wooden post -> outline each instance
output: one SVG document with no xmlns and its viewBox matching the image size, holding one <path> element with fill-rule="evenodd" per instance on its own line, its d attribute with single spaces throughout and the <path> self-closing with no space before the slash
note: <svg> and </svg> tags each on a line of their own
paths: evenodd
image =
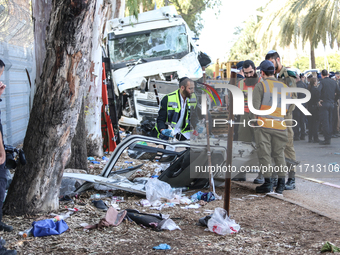
<svg viewBox="0 0 340 255">
<path fill-rule="evenodd" d="M 228 133 L 227 154 L 227 158 L 226 165 L 229 170 L 229 171 L 226 172 L 225 184 L 224 201 L 224 208 L 227 212 L 228 216 L 230 215 L 230 204 L 231 184 L 231 173 L 230 171 L 232 164 L 232 151 L 233 143 L 234 125 L 230 125 L 231 121 L 235 120 L 234 119 L 233 110 L 233 98 L 232 93 L 228 93 L 230 94 L 229 99 L 229 109 L 228 124 L 229 122 L 228 129 Z M 231 78 L 229 84 L 236 85 L 236 73 L 232 72 L 231 73 Z M 232 67 L 235 68 L 237 67 Z"/>
<path fill-rule="evenodd" d="M 210 144 L 210 140 L 209 133 L 210 135 L 209 126 L 208 109 L 209 111 L 208 104 L 208 100 L 206 101 L 207 107 L 206 118 L 206 127 L 207 145 L 207 152 L 208 160 L 209 178 L 209 185 L 210 191 L 213 191 L 212 182 L 211 183 L 212 178 L 211 167 L 211 153 Z M 206 78 L 205 67 L 202 67 L 203 71 L 203 83 L 206 83 Z M 208 94 L 207 97 L 209 96 Z"/>
</svg>

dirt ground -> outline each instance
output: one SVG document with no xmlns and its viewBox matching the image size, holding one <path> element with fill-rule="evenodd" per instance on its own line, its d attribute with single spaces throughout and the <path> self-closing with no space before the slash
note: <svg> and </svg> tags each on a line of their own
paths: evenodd
<svg viewBox="0 0 340 255">
<path fill-rule="evenodd" d="M 59 213 L 65 212 L 65 206 L 71 208 L 75 207 L 83 210 L 74 213 L 71 217 L 66 219 L 69 230 L 59 236 L 37 237 L 29 237 L 24 239 L 17 234 L 19 230 L 27 229 L 34 220 L 45 218 L 52 218 L 48 214 L 35 216 L 17 217 L 4 216 L 4 221 L 14 226 L 14 232 L 0 234 L 7 242 L 7 247 L 18 250 L 18 254 L 154 254 L 217 254 L 221 253 L 230 254 L 318 254 L 325 240 L 340 246 L 339 227 L 339 222 L 323 217 L 301 207 L 270 197 L 253 197 L 254 191 L 241 187 L 233 182 L 232 187 L 231 213 L 230 217 L 242 226 L 240 232 L 236 234 L 221 236 L 211 232 L 205 231 L 205 227 L 197 226 L 199 218 L 206 216 L 205 210 L 213 210 L 217 207 L 223 207 L 223 201 L 213 201 L 198 209 L 180 209 L 180 207 L 162 209 L 161 213 L 170 215 L 182 230 L 166 231 L 158 232 L 139 226 L 132 222 L 124 222 L 117 227 L 110 227 L 99 230 L 84 231 L 80 224 L 84 222 L 91 224 L 97 223 L 105 216 L 105 212 L 92 207 L 89 196 L 99 191 L 91 191 L 84 193 L 72 203 L 61 202 Z M 159 212 L 135 204 L 142 198 L 126 193 L 120 192 L 115 195 L 124 195 L 126 202 L 119 204 L 121 209 L 131 208 L 148 213 L 155 213 Z M 155 251 L 151 248 L 165 242 L 173 248 L 169 251 Z M 224 190 L 219 188 L 216 193 L 222 194 Z"/>
<path fill-rule="evenodd" d="M 171 219 L 182 229 L 180 230 L 157 232 L 148 228 L 144 228 L 133 222 L 125 221 L 117 227 L 109 227 L 102 229 L 88 230 L 84 231 L 81 223 L 96 224 L 105 216 L 106 212 L 99 210 L 92 205 L 91 194 L 106 194 L 105 191 L 90 190 L 81 194 L 72 201 L 60 202 L 59 210 L 51 213 L 61 214 L 67 212 L 67 208 L 76 208 L 81 209 L 65 220 L 70 229 L 59 236 L 35 237 L 24 238 L 17 233 L 28 228 L 35 221 L 53 217 L 49 214 L 44 214 L 31 216 L 15 217 L 5 215 L 3 221 L 13 226 L 15 231 L 9 233 L 0 231 L 0 235 L 7 241 L 6 248 L 15 249 L 21 254 L 162 254 L 272 254 L 315 254 L 319 253 L 324 242 L 329 241 L 340 247 L 340 223 L 312 212 L 299 206 L 268 196 L 256 196 L 253 187 L 244 187 L 232 182 L 230 218 L 235 220 L 241 227 L 239 233 L 225 236 L 218 235 L 209 231 L 205 231 L 206 227 L 196 225 L 199 219 L 212 213 L 205 210 L 213 210 L 218 207 L 223 207 L 223 200 L 217 200 L 197 209 L 181 209 L 179 204 L 172 208 L 164 208 L 160 211 L 140 206 L 139 201 L 144 197 L 121 191 L 115 191 L 114 196 L 124 196 L 124 202 L 118 204 L 121 209 L 135 209 L 145 213 L 156 213 L 169 214 Z M 133 167 L 141 163 L 145 164 L 132 177 L 144 176 L 148 177 L 155 173 L 156 163 L 134 160 L 132 162 L 125 152 L 119 160 L 119 168 Z M 94 158 L 102 164 L 93 164 L 89 162 L 88 174 L 99 174 L 106 163 L 99 158 Z M 165 242 L 172 247 L 170 251 L 156 251 L 151 248 Z M 217 188 L 217 195 L 224 194 L 223 188 Z M 184 194 L 189 196 L 199 190 L 193 190 Z M 101 199 L 107 202 L 112 202 L 111 197 Z M 209 190 L 200 190 L 207 193 Z"/>
</svg>

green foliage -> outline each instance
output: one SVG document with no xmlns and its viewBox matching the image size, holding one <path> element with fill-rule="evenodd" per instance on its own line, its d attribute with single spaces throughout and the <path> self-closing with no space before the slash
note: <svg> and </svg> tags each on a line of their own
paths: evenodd
<svg viewBox="0 0 340 255">
<path fill-rule="evenodd" d="M 206 70 L 206 76 L 210 76 L 212 79 L 214 77 L 214 73 L 215 69 L 214 70 L 214 65 L 211 65 L 207 67 Z"/>
<path fill-rule="evenodd" d="M 255 37 L 255 33 L 256 25 L 254 19 L 249 19 L 245 24 L 244 29 L 236 26 L 234 34 L 236 35 L 240 35 L 236 42 L 232 47 L 229 52 L 229 60 L 238 60 L 243 61 L 248 59 L 252 60 L 256 64 L 258 64 L 264 59 L 265 53 L 262 47 L 257 41 Z"/>
<path fill-rule="evenodd" d="M 301 70 L 302 71 L 309 69 L 310 63 L 309 65 L 310 61 L 309 58 L 306 56 L 304 56 L 299 58 L 294 62 L 293 66 Z"/>
<path fill-rule="evenodd" d="M 188 25 L 193 32 L 198 35 L 200 31 L 203 27 L 201 15 L 204 10 L 208 8 L 213 9 L 218 13 L 218 8 L 221 4 L 221 0 L 172 0 L 171 2 L 167 0 L 155 0 L 157 1 L 149 0 L 126 0 L 126 7 L 128 11 L 129 15 L 137 17 L 139 12 L 140 5 L 142 4 L 143 8 L 143 11 L 153 10 L 156 1 L 157 7 L 158 8 L 165 6 L 169 3 L 173 4 L 176 8 L 179 15 L 181 15 Z"/>
<path fill-rule="evenodd" d="M 271 0 L 267 6 L 263 18 L 260 23 L 259 35 L 260 39 L 262 35 L 267 34 L 268 41 L 264 40 L 264 42 L 267 46 L 277 41 L 280 41 L 281 46 L 288 46 L 292 43 L 297 46 L 298 41 L 302 40 L 302 45 L 309 43 L 312 50 L 317 47 L 320 41 L 325 45 L 329 43 L 332 48 L 335 44 L 340 45 L 340 25 L 339 18 L 340 0 Z M 315 61 L 311 50 L 311 55 L 312 63 L 316 62 Z"/>
<path fill-rule="evenodd" d="M 326 60 L 324 56 L 320 56 L 316 57 L 316 68 L 320 70 L 325 69 L 329 70 L 330 71 L 336 71 L 340 70 L 340 54 L 329 54 L 331 55 L 327 55 L 327 59 Z M 297 68 L 303 71 L 310 69 L 309 64 L 309 58 L 306 56 L 302 56 L 295 61 L 293 65 Z"/>
</svg>

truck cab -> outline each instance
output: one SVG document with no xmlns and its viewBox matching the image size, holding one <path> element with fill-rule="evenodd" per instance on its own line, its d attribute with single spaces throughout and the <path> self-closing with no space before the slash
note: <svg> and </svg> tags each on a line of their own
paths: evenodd
<svg viewBox="0 0 340 255">
<path fill-rule="evenodd" d="M 110 72 L 113 85 L 113 90 L 118 102 L 117 107 L 119 125 L 124 127 L 131 128 L 135 127 L 140 123 L 144 116 L 147 118 L 157 118 L 159 107 L 156 97 L 155 89 L 161 99 L 165 95 L 178 89 L 179 79 L 185 76 L 195 80 L 201 78 L 203 74 L 202 70 L 198 57 L 198 51 L 192 39 L 193 35 L 183 18 L 177 14 L 176 8 L 172 6 L 168 6 L 159 9 L 139 14 L 137 19 L 132 16 L 119 19 L 109 20 L 106 25 L 107 43 L 107 51 L 110 62 Z"/>
</svg>

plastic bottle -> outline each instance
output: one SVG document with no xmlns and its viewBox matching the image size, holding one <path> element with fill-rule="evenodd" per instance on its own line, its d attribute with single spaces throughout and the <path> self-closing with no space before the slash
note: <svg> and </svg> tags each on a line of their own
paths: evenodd
<svg viewBox="0 0 340 255">
<path fill-rule="evenodd" d="M 24 238 L 29 237 L 27 236 L 32 236 L 32 231 L 33 227 L 30 227 L 30 228 L 23 231 L 20 231 L 18 234 Z"/>
<path fill-rule="evenodd" d="M 64 214 L 58 215 L 57 215 L 52 219 L 56 222 L 57 221 L 64 220 L 69 217 L 70 217 L 70 213 L 69 212 Z"/>
</svg>

